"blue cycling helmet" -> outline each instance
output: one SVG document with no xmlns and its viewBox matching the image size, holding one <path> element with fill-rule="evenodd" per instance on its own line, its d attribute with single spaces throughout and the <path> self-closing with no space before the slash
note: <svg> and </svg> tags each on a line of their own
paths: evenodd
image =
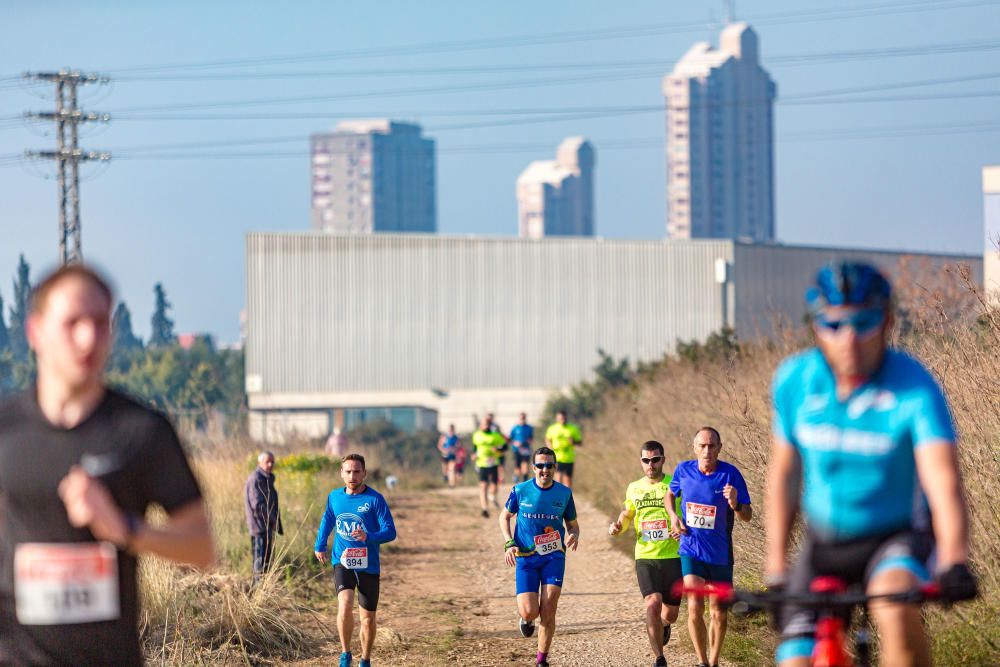
<svg viewBox="0 0 1000 667">
<path fill-rule="evenodd" d="M 816 273 L 815 284 L 807 289 L 805 297 L 809 308 L 814 312 L 830 306 L 858 306 L 866 308 L 883 308 L 889 305 L 891 297 L 891 288 L 889 283 L 879 270 L 867 263 L 851 261 L 838 261 L 825 265 Z"/>
</svg>

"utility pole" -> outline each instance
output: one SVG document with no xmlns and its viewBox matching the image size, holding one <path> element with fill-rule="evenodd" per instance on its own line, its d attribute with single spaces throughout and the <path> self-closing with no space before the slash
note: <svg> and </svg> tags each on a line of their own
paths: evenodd
<svg viewBox="0 0 1000 667">
<path fill-rule="evenodd" d="M 79 163 L 90 161 L 107 161 L 111 159 L 111 153 L 81 150 L 78 145 L 79 125 L 88 122 L 109 122 L 110 114 L 86 113 L 77 108 L 77 86 L 95 83 L 105 84 L 110 80 L 106 77 L 64 69 L 54 72 L 25 72 L 22 78 L 55 83 L 56 112 L 27 112 L 23 115 L 29 119 L 55 121 L 57 128 L 57 143 L 55 151 L 25 151 L 25 159 L 51 159 L 57 162 L 59 202 L 59 247 L 60 261 L 62 265 L 82 261 L 79 183 Z"/>
</svg>

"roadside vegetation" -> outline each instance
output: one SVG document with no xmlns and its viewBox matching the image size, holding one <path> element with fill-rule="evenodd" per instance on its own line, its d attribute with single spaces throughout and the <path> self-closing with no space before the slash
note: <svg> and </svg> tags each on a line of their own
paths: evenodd
<svg viewBox="0 0 1000 667">
<path fill-rule="evenodd" d="M 779 339 L 766 343 L 740 343 L 728 332 L 721 332 L 704 344 L 679 344 L 677 353 L 644 368 L 628 370 L 628 364 L 602 358 L 602 367 L 617 369 L 617 376 L 628 378 L 599 395 L 599 407 L 584 423 L 584 448 L 580 453 L 575 487 L 611 516 L 618 512 L 626 485 L 641 475 L 636 457 L 642 441 L 656 439 L 665 445 L 668 471 L 676 462 L 694 457 L 689 445 L 698 427 L 711 424 L 721 430 L 724 445 L 721 457 L 743 470 L 756 508 L 752 524 L 740 524 L 734 533 L 737 586 L 759 587 L 763 550 L 763 486 L 770 445 L 770 381 L 780 359 L 810 345 L 809 333 L 803 326 L 785 329 Z M 1000 546 L 1000 511 L 994 499 L 1000 468 L 1000 307 L 986 301 L 961 267 L 939 274 L 926 274 L 903 265 L 897 275 L 898 317 L 895 343 L 924 362 L 942 384 L 949 399 L 960 435 L 960 456 L 971 513 L 974 568 L 980 579 L 982 596 L 975 602 L 947 609 L 925 606 L 925 616 L 933 643 L 935 664 L 950 666 L 1000 663 Z M 727 636 L 724 657 L 748 666 L 770 663 L 774 640 L 764 623 L 737 621 Z M 574 411 L 573 395 L 549 403 Z"/>
</svg>

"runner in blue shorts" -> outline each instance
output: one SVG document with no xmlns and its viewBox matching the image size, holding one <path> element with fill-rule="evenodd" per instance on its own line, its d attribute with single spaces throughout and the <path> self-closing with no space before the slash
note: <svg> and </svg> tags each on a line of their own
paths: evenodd
<svg viewBox="0 0 1000 667">
<path fill-rule="evenodd" d="M 698 430 L 692 443 L 697 459 L 682 462 L 675 468 L 664 503 L 671 520 L 671 533 L 680 539 L 679 553 L 685 586 L 700 586 L 707 582 L 733 583 L 732 532 L 736 517 L 748 522 L 753 518 L 749 494 L 743 476 L 736 467 L 718 459 L 722 446 L 721 436 L 715 428 L 705 426 Z M 727 613 L 714 598 L 710 601 L 712 630 L 708 632 L 703 618 L 704 600 L 700 595 L 688 595 L 688 630 L 701 667 L 717 667 L 727 627 Z M 679 496 L 682 514 L 678 516 L 674 504 Z"/>
<path fill-rule="evenodd" d="M 514 451 L 515 461 L 515 483 L 526 481 L 531 478 L 530 466 L 533 443 L 533 426 L 527 423 L 526 413 L 522 412 L 519 416 L 519 422 L 512 429 L 510 435 L 511 445 Z"/>
<path fill-rule="evenodd" d="M 515 568 L 517 601 L 520 619 L 519 625 L 522 636 L 529 637 L 534 633 L 534 619 L 540 618 L 536 666 L 548 667 L 547 657 L 555 630 L 555 618 L 565 570 L 565 549 L 576 551 L 579 539 L 579 526 L 571 489 L 554 481 L 555 465 L 555 452 L 547 447 L 540 447 L 533 454 L 534 478 L 513 487 L 505 506 L 500 513 L 500 528 L 505 541 L 505 563 Z M 516 529 L 512 533 L 511 520 L 515 518 Z"/>
</svg>

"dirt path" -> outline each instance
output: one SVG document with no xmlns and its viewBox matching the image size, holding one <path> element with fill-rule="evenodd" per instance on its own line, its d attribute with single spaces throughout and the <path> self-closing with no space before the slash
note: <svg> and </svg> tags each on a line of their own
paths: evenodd
<svg viewBox="0 0 1000 667">
<path fill-rule="evenodd" d="M 518 633 L 513 573 L 503 562 L 495 512 L 488 521 L 480 517 L 474 488 L 450 490 L 398 493 L 390 499 L 398 527 L 399 539 L 384 549 L 376 665 L 461 665 L 465 666 L 534 665 L 535 639 L 522 639 Z M 578 498 L 577 503 L 582 535 L 580 550 L 569 555 L 565 587 L 559 606 L 556 635 L 549 659 L 553 665 L 637 667 L 652 664 L 642 621 L 643 610 L 631 559 L 613 548 L 606 530 L 608 518 Z M 688 643 L 683 611 L 667 653 L 670 665 L 693 665 L 696 661 Z M 333 645 L 327 655 L 336 655 Z"/>
</svg>

